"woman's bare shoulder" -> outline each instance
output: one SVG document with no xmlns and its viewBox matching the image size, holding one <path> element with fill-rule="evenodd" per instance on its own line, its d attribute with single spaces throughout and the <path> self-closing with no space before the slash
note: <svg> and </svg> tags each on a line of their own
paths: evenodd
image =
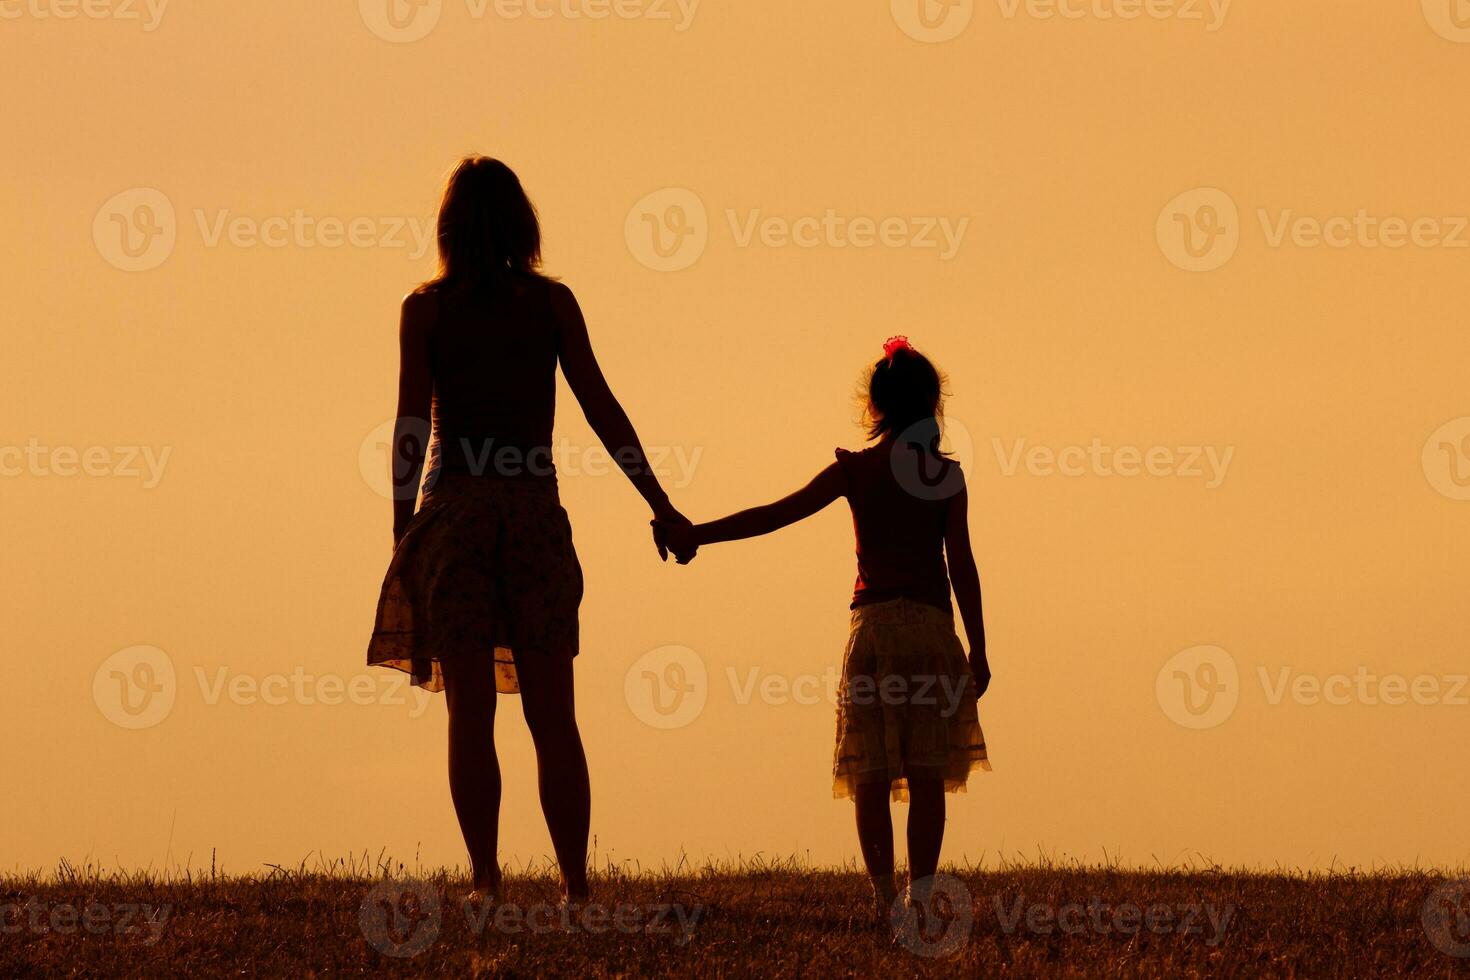
<svg viewBox="0 0 1470 980">
<path fill-rule="evenodd" d="M 537 287 L 555 304 L 576 304 L 576 297 L 570 286 L 562 280 L 543 277 L 538 277 Z"/>
<path fill-rule="evenodd" d="M 575 294 L 567 284 L 559 280 L 542 279 L 537 287 L 545 299 L 546 307 L 550 313 L 552 322 L 559 326 L 574 325 L 582 322 L 582 312 Z"/>
<path fill-rule="evenodd" d="M 403 331 L 413 333 L 426 333 L 438 317 L 442 296 L 434 284 L 426 284 L 405 295 L 402 301 L 402 313 L 401 322 Z"/>
</svg>

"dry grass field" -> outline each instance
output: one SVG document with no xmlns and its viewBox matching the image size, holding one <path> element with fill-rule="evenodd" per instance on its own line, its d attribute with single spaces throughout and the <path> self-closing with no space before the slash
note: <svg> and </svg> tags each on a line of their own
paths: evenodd
<svg viewBox="0 0 1470 980">
<path fill-rule="evenodd" d="M 937 881 L 930 914 L 899 919 L 897 935 L 874 926 L 867 880 L 854 870 L 820 870 L 792 862 L 743 861 L 729 866 L 656 872 L 608 868 L 596 878 L 596 904 L 566 913 L 557 907 L 554 879 L 531 868 L 511 877 L 498 909 L 466 905 L 464 879 L 360 858 L 236 876 L 194 872 L 120 874 L 63 865 L 51 874 L 0 876 L 0 977 L 59 976 L 391 975 L 486 976 L 680 976 L 1329 977 L 1470 976 L 1470 882 L 1431 873 L 1260 874 L 1205 868 L 1142 871 L 1046 863 L 950 870 Z"/>
</svg>

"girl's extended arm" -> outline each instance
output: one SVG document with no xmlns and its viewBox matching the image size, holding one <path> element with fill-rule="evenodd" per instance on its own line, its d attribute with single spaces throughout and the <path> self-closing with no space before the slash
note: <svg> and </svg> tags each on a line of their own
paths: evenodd
<svg viewBox="0 0 1470 980">
<path fill-rule="evenodd" d="M 426 454 L 432 395 L 432 380 L 428 349 L 428 331 L 434 314 L 432 297 L 421 294 L 411 294 L 403 300 L 400 324 L 400 370 L 397 412 L 390 459 L 393 500 L 393 534 L 395 546 L 413 517 Z"/>
<path fill-rule="evenodd" d="M 975 677 L 977 698 L 985 693 L 991 681 L 983 619 L 981 588 L 979 576 L 971 546 L 968 528 L 968 493 L 962 486 L 959 493 L 951 498 L 946 530 L 945 550 L 949 573 L 956 600 L 970 643 L 970 664 Z"/>
<path fill-rule="evenodd" d="M 805 487 L 776 502 L 740 512 L 715 521 L 695 526 L 687 531 L 692 544 L 696 546 L 712 543 L 749 538 L 766 534 L 802 520 L 820 511 L 844 493 L 845 483 L 838 465 L 835 461 L 822 471 Z"/>
<path fill-rule="evenodd" d="M 688 523 L 672 506 L 651 467 L 632 424 L 608 385 L 594 354 L 583 315 L 571 290 L 560 284 L 553 284 L 553 305 L 559 328 L 560 364 L 569 384 L 594 431 L 616 463 L 643 497 L 659 520 L 673 524 Z"/>
</svg>

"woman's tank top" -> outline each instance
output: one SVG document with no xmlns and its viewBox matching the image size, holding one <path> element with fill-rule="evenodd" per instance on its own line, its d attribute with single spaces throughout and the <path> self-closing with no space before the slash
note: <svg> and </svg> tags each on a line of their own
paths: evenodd
<svg viewBox="0 0 1470 980">
<path fill-rule="evenodd" d="M 438 291 L 438 316 L 430 332 L 428 344 L 433 385 L 433 446 L 431 471 L 516 479 L 556 479 L 552 443 L 559 347 L 557 323 L 551 308 L 550 282 L 538 278 L 508 277 L 467 292 Z"/>
</svg>

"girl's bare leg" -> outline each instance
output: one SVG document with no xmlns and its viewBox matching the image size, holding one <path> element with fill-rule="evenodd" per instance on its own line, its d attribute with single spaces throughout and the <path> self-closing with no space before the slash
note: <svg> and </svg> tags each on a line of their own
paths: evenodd
<svg viewBox="0 0 1470 980">
<path fill-rule="evenodd" d="M 514 652 L 525 716 L 536 749 L 540 799 L 562 876 L 564 895 L 570 901 L 585 901 L 589 896 L 587 856 L 590 821 L 590 785 L 585 755 L 575 717 L 572 657 L 518 651 Z"/>
<path fill-rule="evenodd" d="M 908 851 L 911 882 L 916 882 L 929 878 L 936 874 L 942 845 L 946 808 L 943 778 L 911 779 L 909 781 L 910 805 L 907 828 Z"/>
<path fill-rule="evenodd" d="M 857 831 L 864 862 L 873 884 L 876 909 L 880 919 L 885 919 L 897 894 L 894 876 L 894 841 L 889 801 L 890 785 L 886 782 L 857 785 L 855 795 Z"/>
<path fill-rule="evenodd" d="M 488 653 L 484 656 L 464 655 L 442 661 L 449 716 L 449 775 L 451 794 L 471 861 L 474 889 L 494 895 L 502 884 L 498 859 L 498 817 L 501 795 L 501 779 L 494 742 L 494 720 L 496 704 L 493 659 Z"/>
</svg>

